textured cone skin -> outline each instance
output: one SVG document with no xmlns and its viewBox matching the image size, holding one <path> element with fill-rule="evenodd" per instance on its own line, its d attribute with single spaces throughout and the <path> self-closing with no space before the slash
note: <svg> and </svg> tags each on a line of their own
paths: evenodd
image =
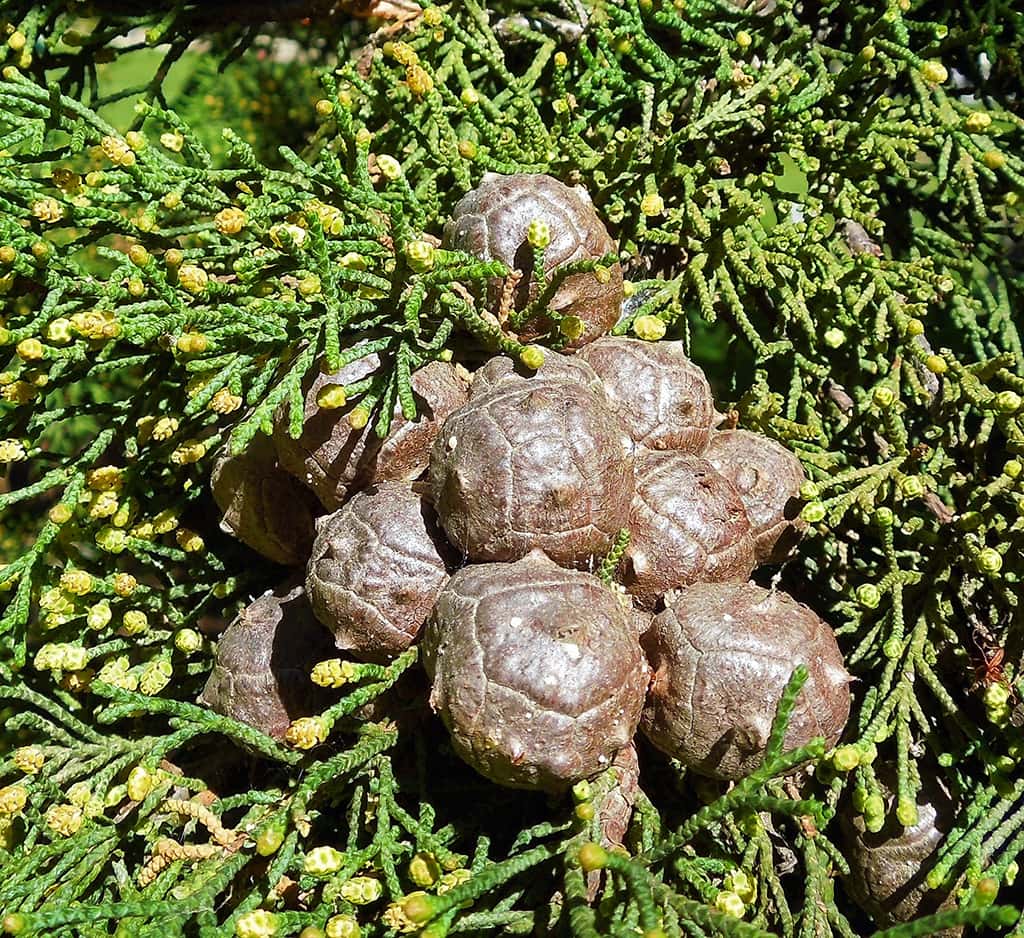
<svg viewBox="0 0 1024 938">
<path fill-rule="evenodd" d="M 264 435 L 257 435 L 243 453 L 237 456 L 226 455 L 219 458 L 212 469 L 211 488 L 214 499 L 222 513 L 221 528 L 272 561 L 287 566 L 304 564 L 313 543 L 315 500 L 307 489 L 278 465 L 273 443 Z"/>
<path fill-rule="evenodd" d="M 516 560 L 537 547 L 561 564 L 584 563 L 607 550 L 617 532 L 626 524 L 633 491 L 633 444 L 624 427 L 601 393 L 576 382 L 537 379 L 504 381 L 448 416 L 434 445 L 430 463 L 431 488 L 440 521 L 452 543 L 474 561 Z"/>
<path fill-rule="evenodd" d="M 412 375 L 418 413 L 416 421 L 406 421 L 397 405 L 389 436 L 383 441 L 373 433 L 372 422 L 362 429 L 353 429 L 346 420 L 357 401 L 340 408 L 324 409 L 317 404 L 317 396 L 323 388 L 333 385 L 350 385 L 372 375 L 381 365 L 379 356 L 371 354 L 346 366 L 333 375 L 314 372 L 304 384 L 304 420 L 302 433 L 296 441 L 288 435 L 288 408 L 282 407 L 276 418 L 274 439 L 281 465 L 313 490 L 327 511 L 336 511 L 350 494 L 369 484 L 382 481 L 412 481 L 426 468 L 432 443 L 444 418 L 467 399 L 469 389 L 452 364 L 433 361 Z"/>
<path fill-rule="evenodd" d="M 867 831 L 862 816 L 853 811 L 848 803 L 838 817 L 851 873 L 842 882 L 859 905 L 885 927 L 956 907 L 955 899 L 950 890 L 929 890 L 925 879 L 937 859 L 938 848 L 955 823 L 957 813 L 955 804 L 934 774 L 938 770 L 932 765 L 932 772 L 921 772 L 922 787 L 917 798 L 918 822 L 904 829 L 895 816 L 892 792 L 896 784 L 891 772 L 881 771 L 878 779 L 886 802 L 886 821 L 882 829 L 875 833 Z M 962 926 L 933 933 L 940 938 L 956 938 L 964 932 Z"/>
<path fill-rule="evenodd" d="M 308 567 L 306 586 L 316 616 L 333 632 L 337 647 L 360 659 L 379 662 L 388 660 L 408 648 L 418 636 L 440 590 L 448 580 L 447 565 L 437 546 L 444 543 L 431 509 L 407 483 L 383 483 L 353 497 L 341 510 L 325 518 L 320 524 Z"/>
<path fill-rule="evenodd" d="M 455 752 L 484 776 L 505 786 L 556 791 L 607 768 L 618 751 L 631 744 L 649 677 L 634 626 L 626 606 L 592 574 L 560 568 L 538 551 L 513 564 L 484 564 L 466 567 L 456 573 L 441 594 L 424 634 L 424 663 L 432 681 L 431 704 L 450 731 Z"/>
<path fill-rule="evenodd" d="M 740 779 L 761 765 L 778 703 L 795 666 L 805 663 L 810 675 L 800 694 L 783 744 L 786 751 L 801 747 L 815 737 L 824 736 L 827 747 L 837 743 L 850 712 L 849 675 L 831 629 L 809 609 L 783 593 L 772 592 L 755 585 L 700 583 L 674 594 L 642 639 L 652 670 L 651 686 L 640 727 L 656 747 L 699 773 L 722 779 Z"/>
<path fill-rule="evenodd" d="M 759 562 L 780 563 L 790 555 L 806 525 L 798 518 L 802 505 L 798 495 L 806 477 L 798 459 L 782 445 L 762 435 L 743 430 L 729 430 L 713 434 L 704 456 L 717 471 L 732 482 L 744 503 L 752 528 Z"/>
<path fill-rule="evenodd" d="M 445 244 L 485 260 L 497 260 L 523 273 L 515 303 L 520 309 L 538 293 L 538 284 L 532 279 L 533 253 L 526 239 L 530 223 L 539 219 L 549 225 L 551 241 L 545 250 L 545 270 L 549 277 L 558 266 L 575 261 L 599 258 L 616 250 L 616 246 L 596 213 L 588 195 L 580 188 L 571 188 L 544 174 L 500 175 L 487 172 L 479 186 L 459 201 L 445 230 Z M 566 278 L 548 305 L 564 316 L 578 316 L 586 325 L 583 336 L 569 345 L 576 348 L 607 332 L 618 320 L 623 298 L 622 268 L 617 262 L 609 268 L 609 279 L 602 284 L 592 272 L 575 274 Z M 552 328 L 550 320 L 545 317 L 525 322 L 520 329 L 520 338 L 527 342 Z M 502 281 L 497 279 L 489 289 L 489 305 L 496 310 L 500 301 Z"/>
<path fill-rule="evenodd" d="M 710 386 L 702 370 L 687 357 L 680 342 L 648 342 L 629 338 L 602 337 L 579 351 L 578 357 L 586 361 L 601 378 L 608 396 L 618 408 L 636 443 L 652 450 L 677 450 L 689 453 L 701 453 L 707 445 L 717 415 Z"/>
<path fill-rule="evenodd" d="M 624 556 L 622 583 L 641 607 L 653 610 L 667 591 L 701 581 L 745 581 L 755 567 L 754 544 L 744 506 L 734 487 L 702 458 L 673 451 L 639 451 L 636 464 L 636 492 L 628 519 L 631 539 Z"/>
<path fill-rule="evenodd" d="M 197 702 L 219 713 L 248 724 L 280 740 L 294 719 L 312 714 L 328 704 L 329 698 L 322 689 L 312 683 L 309 674 L 315 663 L 335 654 L 330 634 L 314 617 L 301 583 L 293 579 L 258 598 L 240 612 L 221 637 L 217 646 L 214 667 Z"/>
<path fill-rule="evenodd" d="M 590 389 L 611 405 L 601 379 L 591 367 L 577 355 L 569 356 L 546 350 L 544 362 L 539 369 L 532 371 L 510 357 L 503 355 L 493 357 L 473 373 L 470 394 L 471 400 L 484 396 L 502 385 L 546 382 L 550 380 L 578 383 Z"/>
</svg>

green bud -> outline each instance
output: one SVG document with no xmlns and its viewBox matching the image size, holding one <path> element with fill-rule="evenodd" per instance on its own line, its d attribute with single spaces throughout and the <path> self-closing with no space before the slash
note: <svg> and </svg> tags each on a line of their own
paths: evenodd
<svg viewBox="0 0 1024 938">
<path fill-rule="evenodd" d="M 310 850 L 306 855 L 304 861 L 304 868 L 306 872 L 318 876 L 323 876 L 338 872 L 344 863 L 344 854 L 329 845 L 321 845 Z"/>
<path fill-rule="evenodd" d="M 919 476 L 904 476 L 899 483 L 899 489 L 902 496 L 907 499 L 917 498 L 924 494 L 926 488 Z"/>
<path fill-rule="evenodd" d="M 885 816 L 885 809 L 884 802 L 880 795 L 871 795 L 866 799 L 863 814 L 866 828 L 871 832 L 878 832 L 884 826 Z"/>
<path fill-rule="evenodd" d="M 1017 412 L 1021 407 L 1024 402 L 1019 394 L 1011 390 L 1005 390 L 997 394 L 994 401 L 995 409 L 1002 414 L 1011 414 Z"/>
<path fill-rule="evenodd" d="M 817 524 L 825 519 L 827 512 L 825 505 L 819 501 L 813 501 L 804 506 L 800 516 L 804 521 L 810 524 Z"/>
<path fill-rule="evenodd" d="M 896 399 L 895 391 L 891 388 L 886 386 L 875 387 L 872 398 L 875 405 L 884 410 L 892 406 Z"/>
<path fill-rule="evenodd" d="M 885 505 L 876 509 L 873 515 L 873 519 L 877 526 L 884 528 L 891 527 L 895 522 L 895 517 L 893 511 Z"/>
<path fill-rule="evenodd" d="M 422 888 L 428 888 L 438 881 L 441 875 L 441 868 L 433 854 L 426 852 L 420 852 L 413 856 L 409 864 L 408 871 L 411 881 L 416 885 Z"/>
<path fill-rule="evenodd" d="M 544 219 L 536 218 L 529 223 L 527 231 L 527 241 L 534 249 L 544 249 L 549 246 L 551 239 L 550 225 Z"/>
<path fill-rule="evenodd" d="M 586 330 L 586 323 L 579 317 L 572 315 L 562 318 L 559 324 L 559 330 L 564 337 L 569 341 L 575 341 L 583 336 Z"/>
<path fill-rule="evenodd" d="M 1006 462 L 1003 467 L 1002 474 L 1012 479 L 1018 478 L 1024 470 L 1024 466 L 1019 460 L 1011 459 Z"/>
<path fill-rule="evenodd" d="M 843 330 L 833 327 L 825 331 L 823 338 L 826 345 L 831 348 L 836 349 L 842 346 L 846 341 L 847 335 Z"/>
<path fill-rule="evenodd" d="M 283 842 L 285 834 L 284 824 L 279 822 L 273 822 L 262 829 L 257 836 L 256 843 L 256 851 L 261 856 L 269 856 L 275 854 Z"/>
<path fill-rule="evenodd" d="M 545 358 L 545 353 L 542 347 L 535 345 L 530 345 L 523 348 L 520 354 L 520 360 L 524 366 L 534 371 L 540 368 L 544 364 Z"/>
<path fill-rule="evenodd" d="M 405 255 L 410 268 L 417 273 L 422 273 L 434 268 L 436 249 L 430 242 L 422 240 L 409 241 L 405 246 Z"/>
<path fill-rule="evenodd" d="M 877 586 L 871 583 L 867 583 L 857 587 L 856 594 L 857 602 L 862 606 L 868 609 L 874 609 L 878 607 L 881 597 L 881 593 Z"/>
<path fill-rule="evenodd" d="M 845 772 L 851 771 L 859 765 L 861 754 L 859 748 L 854 745 L 844 745 L 837 748 L 832 755 L 832 764 L 838 771 Z"/>
<path fill-rule="evenodd" d="M 801 499 L 807 502 L 814 501 L 820 497 L 820 488 L 814 481 L 806 481 L 800 486 L 799 493 Z"/>
<path fill-rule="evenodd" d="M 894 637 L 887 640 L 883 645 L 883 654 L 890 659 L 898 659 L 902 653 L 903 647 L 903 643 L 901 639 Z"/>
<path fill-rule="evenodd" d="M 591 799 L 592 792 L 590 783 L 585 779 L 576 783 L 572 789 L 572 798 L 578 803 L 588 801 Z"/>
<path fill-rule="evenodd" d="M 980 550 L 976 558 L 976 565 L 979 571 L 985 575 L 992 576 L 998 574 L 1001 569 L 1003 562 L 1002 555 L 993 548 L 989 547 Z"/>
<path fill-rule="evenodd" d="M 738 918 L 743 918 L 746 912 L 746 906 L 742 899 L 734 892 L 727 890 L 721 890 L 717 895 L 715 899 L 715 907 L 721 912 L 731 917 Z"/>
<path fill-rule="evenodd" d="M 987 685 L 984 692 L 983 698 L 986 708 L 995 709 L 1003 706 L 1009 701 L 1010 695 L 1010 689 L 1004 684 L 999 682 L 995 682 Z"/>
</svg>

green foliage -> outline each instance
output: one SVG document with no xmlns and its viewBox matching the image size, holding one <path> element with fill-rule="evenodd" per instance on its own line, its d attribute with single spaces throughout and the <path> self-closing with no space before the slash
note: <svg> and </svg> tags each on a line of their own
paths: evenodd
<svg viewBox="0 0 1024 938">
<path fill-rule="evenodd" d="M 1024 932 L 1016 912 L 989 903 L 1024 848 L 1020 660 L 1024 360 L 1013 312 L 1023 306 L 1024 121 L 1019 114 L 1021 19 L 1011 6 L 910 3 L 743 4 L 620 1 L 595 4 L 581 24 L 558 5 L 454 4 L 376 33 L 340 16 L 324 28 L 286 27 L 313 59 L 309 67 L 262 60 L 256 30 L 204 19 L 193 2 L 84 15 L 77 4 L 0 4 L 8 56 L 0 88 L 0 288 L 4 312 L 0 453 L 12 469 L 0 510 L 37 519 L 0 572 L 4 795 L 25 805 L 3 816 L 0 897 L 8 931 L 54 935 L 234 935 L 270 909 L 283 936 L 349 913 L 372 935 L 426 924 L 426 933 L 606 933 L 848 935 L 867 927 L 832 878 L 846 867 L 829 824 L 844 798 L 877 813 L 875 758 L 897 766 L 897 816 L 909 821 L 922 774 L 940 771 L 961 805 L 957 824 L 941 848 L 934 882 L 962 883 L 947 919 Z M 525 351 L 486 307 L 486 283 L 508 271 L 436 245 L 454 203 L 487 172 L 544 171 L 585 186 L 617 239 L 632 283 L 622 334 L 639 315 L 657 315 L 719 377 L 717 393 L 742 424 L 787 442 L 812 476 L 803 515 L 813 529 L 781 580 L 835 625 L 857 685 L 843 755 L 772 750 L 764 768 L 725 793 L 647 754 L 628 858 L 612 858 L 594 903 L 576 855 L 599 831 L 567 806 L 496 790 L 461 767 L 394 686 L 413 658 L 367 672 L 310 729 L 316 746 L 292 749 L 192 705 L 210 664 L 209 644 L 192 636 L 282 575 L 218 533 L 206 483 L 215 453 L 269 431 L 276 414 L 298 433 L 303 376 L 378 351 L 383 369 L 347 392 L 355 415 L 385 432 L 396 402 L 414 416 L 409 374 L 431 360 Z M 93 63 L 120 55 L 113 40 L 139 25 L 170 51 L 129 97 L 141 99 L 132 130 L 112 126 L 97 112 L 120 94 L 101 87 Z M 203 63 L 173 108 L 160 92 L 166 71 L 198 34 L 215 35 L 211 62 L 234 58 L 225 80 Z M 446 873 L 417 904 L 407 863 L 428 852 Z M 742 922 L 724 897 L 739 870 L 752 883 Z M 310 858 L 327 845 L 343 859 L 327 874 Z M 816 771 L 798 785 L 781 777 L 809 759 Z M 366 721 L 362 707 L 380 697 L 389 716 Z M 1001 649 L 1005 677 L 977 670 Z M 381 898 L 364 905 L 367 875 L 380 883 Z M 801 675 L 782 704 L 776 744 Z M 595 804 L 614 779 L 592 782 Z M 927 934 L 926 921 L 890 933 Z M 324 103 L 310 103 L 313 74 Z"/>
</svg>

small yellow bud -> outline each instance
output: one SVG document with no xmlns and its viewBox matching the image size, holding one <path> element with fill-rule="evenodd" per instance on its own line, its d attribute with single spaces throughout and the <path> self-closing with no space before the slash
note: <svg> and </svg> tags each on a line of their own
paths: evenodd
<svg viewBox="0 0 1024 938">
<path fill-rule="evenodd" d="M 148 144 L 143 134 L 137 131 L 130 131 L 125 134 L 125 141 L 130 148 L 137 152 L 144 150 Z"/>
<path fill-rule="evenodd" d="M 180 548 L 187 553 L 197 553 L 202 552 L 205 548 L 205 544 L 203 539 L 198 533 L 187 529 L 183 528 L 176 531 L 176 540 Z"/>
<path fill-rule="evenodd" d="M 659 317 L 650 314 L 638 316 L 634 321 L 632 325 L 632 330 L 637 337 L 646 341 L 657 341 L 665 336 L 667 328 L 666 323 Z"/>
<path fill-rule="evenodd" d="M 1006 159 L 1002 152 L 994 150 L 988 150 L 982 156 L 982 161 L 986 167 L 992 170 L 999 170 L 1005 165 Z"/>
<path fill-rule="evenodd" d="M 185 354 L 199 354 L 207 350 L 208 344 L 207 338 L 204 334 L 195 332 L 189 332 L 181 335 L 178 339 L 176 344 L 179 351 Z"/>
<path fill-rule="evenodd" d="M 319 390 L 316 399 L 319 407 L 326 410 L 335 409 L 345 406 L 347 400 L 347 396 L 343 385 L 326 385 Z"/>
<path fill-rule="evenodd" d="M 542 347 L 535 345 L 530 345 L 523 348 L 519 356 L 521 363 L 526 367 L 532 370 L 537 370 L 544 364 L 545 358 L 545 353 Z"/>
<path fill-rule="evenodd" d="M 180 152 L 184 144 L 184 137 L 179 131 L 161 133 L 159 140 L 161 145 L 165 148 L 173 152 Z"/>
<path fill-rule="evenodd" d="M 152 790 L 156 781 L 153 775 L 142 765 L 137 765 L 130 771 L 127 781 L 127 795 L 133 801 L 140 802 L 146 798 Z"/>
<path fill-rule="evenodd" d="M 463 105 L 467 107 L 473 106 L 479 103 L 480 99 L 479 93 L 474 88 L 465 88 L 460 95 L 460 100 Z"/>
<path fill-rule="evenodd" d="M 64 212 L 63 206 L 52 197 L 47 197 L 33 202 L 31 209 L 34 217 L 45 223 L 55 223 L 59 221 L 63 218 Z"/>
<path fill-rule="evenodd" d="M 0 440 L 0 463 L 11 463 L 24 461 L 27 457 L 27 453 L 24 446 L 19 439 L 8 439 Z"/>
<path fill-rule="evenodd" d="M 981 133 L 988 129 L 991 124 L 992 120 L 989 114 L 984 111 L 977 110 L 972 112 L 964 119 L 964 125 L 967 130 L 972 133 Z"/>
<path fill-rule="evenodd" d="M 334 108 L 333 104 L 329 99 L 323 98 L 317 101 L 315 105 L 315 110 L 317 115 L 322 118 L 330 117 L 333 114 Z"/>
<path fill-rule="evenodd" d="M 28 799 L 28 794 L 26 789 L 19 785 L 9 785 L 0 789 L 0 814 L 12 815 L 20 813 L 24 808 Z"/>
<path fill-rule="evenodd" d="M 235 921 L 235 933 L 238 938 L 271 938 L 277 934 L 279 925 L 277 917 L 272 911 L 257 909 L 244 914 Z"/>
<path fill-rule="evenodd" d="M 311 671 L 311 679 L 317 686 L 338 688 L 357 678 L 359 673 L 358 666 L 350 661 L 344 661 L 338 657 L 318 662 Z"/>
<path fill-rule="evenodd" d="M 939 60 L 932 60 L 923 64 L 921 71 L 922 77 L 928 82 L 936 84 L 942 84 L 948 79 L 948 72 L 945 66 Z"/>
<path fill-rule="evenodd" d="M 97 545 L 107 552 L 116 554 L 122 552 L 125 546 L 126 536 L 125 532 L 121 530 L 108 525 L 103 527 L 96 533 L 95 538 Z"/>
<path fill-rule="evenodd" d="M 341 869 L 345 858 L 341 852 L 331 846 L 323 845 L 314 848 L 307 853 L 304 862 L 304 868 L 306 872 L 319 876 L 328 875 Z"/>
<path fill-rule="evenodd" d="M 715 902 L 715 907 L 725 914 L 735 918 L 743 918 L 746 912 L 746 906 L 742 899 L 735 892 L 728 890 L 721 890 L 716 897 Z"/>
<path fill-rule="evenodd" d="M 125 612 L 122 619 L 122 630 L 125 634 L 130 636 L 144 633 L 148 630 L 149 626 L 147 614 L 141 610 L 133 609 Z"/>
<path fill-rule="evenodd" d="M 665 205 L 664 200 L 660 194 L 656 193 L 649 193 L 641 199 L 640 208 L 643 215 L 650 217 L 661 215 L 665 209 Z"/>
<path fill-rule="evenodd" d="M 215 226 L 218 232 L 225 235 L 237 234 L 244 228 L 247 223 L 247 216 L 244 211 L 234 206 L 223 208 L 215 217 Z"/>
<path fill-rule="evenodd" d="M 98 631 L 104 628 L 110 621 L 112 617 L 112 611 L 110 605 L 106 600 L 102 600 L 89 608 L 86 620 L 87 627 L 93 630 Z"/>
<path fill-rule="evenodd" d="M 347 914 L 334 915 L 327 920 L 325 927 L 326 938 L 360 938 L 361 930 L 358 921 L 354 916 Z"/>
<path fill-rule="evenodd" d="M 410 879 L 415 885 L 425 888 L 432 886 L 441 877 L 441 869 L 433 853 L 421 852 L 413 856 L 409 864 L 408 871 Z"/>
<path fill-rule="evenodd" d="M 164 441 L 170 438 L 177 430 L 179 426 L 179 422 L 177 418 L 171 417 L 161 417 L 154 424 L 150 433 L 151 438 L 158 441 Z"/>
<path fill-rule="evenodd" d="M 95 519 L 108 518 L 116 513 L 119 505 L 117 492 L 108 491 L 99 493 L 92 501 L 89 507 L 89 517 Z"/>
<path fill-rule="evenodd" d="M 208 405 L 210 409 L 217 413 L 224 415 L 232 413 L 240 408 L 243 402 L 241 397 L 232 393 L 228 388 L 221 388 L 213 397 Z"/>
<path fill-rule="evenodd" d="M 25 361 L 35 361 L 43 358 L 45 354 L 45 348 L 41 342 L 35 338 L 27 338 L 18 343 L 16 350 L 17 354 Z"/>
<path fill-rule="evenodd" d="M 71 836 L 80 829 L 84 820 L 84 815 L 82 809 L 76 805 L 68 804 L 59 804 L 50 806 L 46 813 L 45 820 L 48 827 L 56 833 L 66 837 Z"/>
<path fill-rule="evenodd" d="M 119 467 L 108 465 L 89 470 L 86 477 L 86 484 L 92 491 L 119 491 L 123 486 L 123 470 Z"/>
<path fill-rule="evenodd" d="M 209 280 L 208 275 L 204 269 L 197 265 L 187 264 L 180 267 L 178 274 L 178 280 L 180 285 L 187 291 L 195 295 L 202 293 L 207 287 Z"/>
<path fill-rule="evenodd" d="M 934 374 L 939 375 L 944 374 L 947 370 L 948 366 L 945 360 L 939 355 L 929 355 L 925 361 L 925 367 Z"/>
<path fill-rule="evenodd" d="M 385 154 L 379 154 L 376 158 L 376 164 L 382 175 L 389 180 L 396 180 L 402 176 L 402 167 L 398 160 L 392 156 Z"/>
<path fill-rule="evenodd" d="M 173 248 L 166 251 L 164 255 L 164 261 L 167 267 L 172 268 L 177 268 L 183 263 L 184 257 L 182 251 Z"/>
<path fill-rule="evenodd" d="M 139 680 L 139 691 L 148 696 L 154 696 L 164 689 L 170 681 L 173 671 L 171 662 L 164 657 L 147 663 L 140 673 Z"/>
<path fill-rule="evenodd" d="M 171 509 L 164 509 L 155 516 L 153 520 L 154 529 L 157 534 L 165 534 L 175 530 L 179 524 L 179 520 L 176 512 Z"/>
<path fill-rule="evenodd" d="M 294 248 L 301 248 L 308 235 L 306 229 L 292 223 L 280 223 L 271 227 L 269 234 L 272 242 L 279 248 L 284 248 L 289 240 Z"/>
<path fill-rule="evenodd" d="M 0 264 L 7 266 L 12 265 L 17 258 L 17 252 L 15 248 L 10 245 L 0 246 Z"/>
<path fill-rule="evenodd" d="M 206 444 L 200 441 L 192 440 L 187 440 L 172 452 L 170 458 L 172 463 L 176 465 L 186 465 L 194 463 L 202 459 L 206 452 Z"/>
<path fill-rule="evenodd" d="M 294 720 L 286 732 L 285 737 L 288 744 L 298 749 L 310 749 L 324 742 L 329 734 L 329 730 L 325 722 L 318 716 L 304 717 Z"/>
<path fill-rule="evenodd" d="M 115 593 L 121 597 L 128 597 L 133 593 L 137 586 L 137 580 L 133 575 L 121 572 L 115 575 L 113 582 L 113 588 Z"/>
<path fill-rule="evenodd" d="M 46 336 L 48 341 L 55 344 L 64 344 L 70 341 L 72 337 L 71 332 L 71 321 L 63 317 L 58 317 L 50 322 L 47 326 Z"/>
<path fill-rule="evenodd" d="M 355 905 L 368 905 L 378 900 L 384 892 L 381 882 L 376 878 L 365 876 L 357 876 L 344 882 L 339 890 L 342 897 Z"/>
<path fill-rule="evenodd" d="M 405 255 L 410 268 L 417 273 L 425 272 L 433 268 L 435 261 L 435 248 L 430 242 L 423 240 L 415 240 L 407 243 L 405 247 Z"/>
<path fill-rule="evenodd" d="M 347 422 L 352 429 L 359 430 L 365 428 L 369 421 L 370 413 L 366 407 L 361 404 L 351 410 L 347 417 Z"/>
<path fill-rule="evenodd" d="M 545 249 L 550 245 L 551 237 L 550 225 L 544 219 L 536 218 L 529 223 L 527 230 L 527 241 L 534 249 Z"/>
<path fill-rule="evenodd" d="M 60 578 L 60 585 L 64 590 L 77 596 L 82 596 L 91 592 L 94 586 L 94 581 L 92 576 L 88 572 L 78 569 L 65 571 Z"/>
<path fill-rule="evenodd" d="M 33 746 L 26 746 L 15 749 L 11 756 L 11 761 L 16 768 L 27 775 L 34 775 L 45 765 L 45 755 L 40 748 Z"/>
<path fill-rule="evenodd" d="M 415 64 L 419 61 L 417 52 L 407 43 L 403 41 L 390 41 L 383 44 L 382 50 L 386 56 L 393 59 L 399 63 L 406 66 Z"/>
<path fill-rule="evenodd" d="M 197 630 L 189 628 L 183 628 L 176 632 L 174 638 L 175 647 L 184 654 L 192 654 L 202 649 L 203 645 L 203 637 Z"/>
<path fill-rule="evenodd" d="M 431 91 L 434 86 L 433 80 L 428 72 L 421 65 L 415 64 L 408 67 L 406 73 L 406 84 L 412 94 L 417 97 L 422 97 Z"/>
</svg>

